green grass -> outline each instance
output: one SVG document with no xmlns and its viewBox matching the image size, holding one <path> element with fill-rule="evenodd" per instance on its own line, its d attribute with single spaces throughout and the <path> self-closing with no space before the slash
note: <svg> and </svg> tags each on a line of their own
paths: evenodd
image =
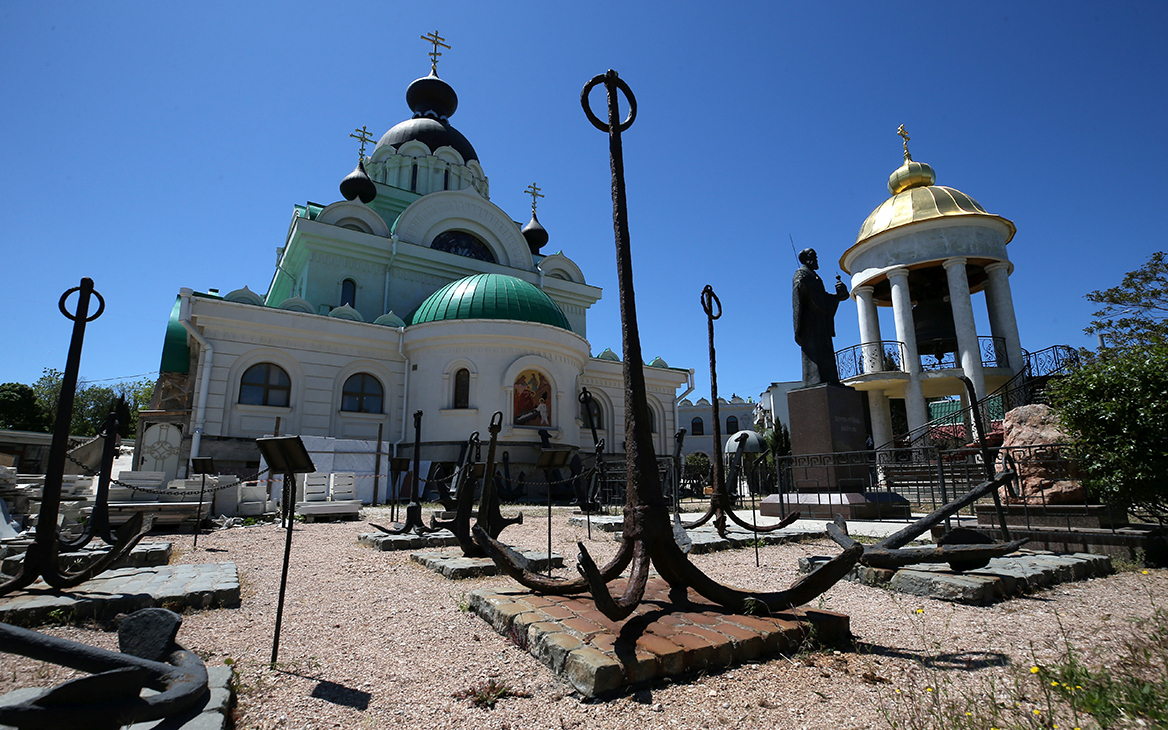
<svg viewBox="0 0 1168 730">
<path fill-rule="evenodd" d="M 487 681 L 453 693 L 457 699 L 469 699 L 475 707 L 493 709 L 499 700 L 509 697 L 530 697 L 530 693 L 510 688 L 505 682 L 492 679 Z"/>
</svg>

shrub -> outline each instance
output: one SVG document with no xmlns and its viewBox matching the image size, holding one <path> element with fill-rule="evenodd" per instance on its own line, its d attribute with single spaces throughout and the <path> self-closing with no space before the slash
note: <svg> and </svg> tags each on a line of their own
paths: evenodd
<svg viewBox="0 0 1168 730">
<path fill-rule="evenodd" d="M 1168 482 L 1163 477 L 1168 458 L 1168 346 L 1151 346 L 1146 348 L 1103 349 L 1098 356 L 1049 386 L 1052 405 L 1058 413 L 1063 426 L 1075 441 L 1076 451 L 1086 484 L 1096 496 L 1112 504 L 1125 505 L 1159 519 L 1168 516 Z"/>
</svg>

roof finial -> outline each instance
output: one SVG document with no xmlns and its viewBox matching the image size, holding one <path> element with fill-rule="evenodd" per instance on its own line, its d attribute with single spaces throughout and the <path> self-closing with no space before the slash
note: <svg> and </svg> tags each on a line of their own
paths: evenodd
<svg viewBox="0 0 1168 730">
<path fill-rule="evenodd" d="M 349 134 L 350 137 L 359 140 L 361 144 L 359 154 L 359 159 L 364 159 L 365 145 L 372 142 L 373 140 L 364 124 L 362 127 L 354 130 L 357 134 Z"/>
<path fill-rule="evenodd" d="M 910 138 L 902 123 L 897 130 L 897 134 L 903 138 L 904 150 L 904 156 L 906 161 L 913 161 L 907 145 Z"/>
<path fill-rule="evenodd" d="M 535 216 L 537 204 L 537 198 L 546 197 L 540 193 L 540 189 L 533 181 L 524 192 L 532 196 L 532 215 Z"/>
<path fill-rule="evenodd" d="M 432 67 L 431 71 L 432 75 L 437 76 L 436 67 L 438 59 L 442 54 L 437 48 L 441 47 L 449 50 L 451 47 L 443 42 L 445 39 L 438 35 L 436 30 L 427 35 L 422 35 L 421 39 L 429 42 L 433 44 L 433 50 L 429 53 L 432 63 Z"/>
</svg>

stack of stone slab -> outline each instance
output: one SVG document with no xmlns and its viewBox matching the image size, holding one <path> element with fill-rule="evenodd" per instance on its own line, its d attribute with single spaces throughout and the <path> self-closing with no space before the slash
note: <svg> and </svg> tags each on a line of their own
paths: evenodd
<svg viewBox="0 0 1168 730">
<path fill-rule="evenodd" d="M 269 483 L 267 479 L 258 481 L 242 483 L 238 491 L 239 500 L 236 509 L 236 515 L 243 517 L 256 517 L 275 512 L 274 504 L 269 498 Z"/>
<path fill-rule="evenodd" d="M 205 516 L 209 516 L 211 498 L 210 494 L 204 496 L 202 506 L 199 502 L 199 491 L 202 479 L 174 480 L 164 487 L 165 473 L 150 471 L 121 471 L 117 477 L 118 485 L 111 485 L 109 497 L 109 518 L 111 525 L 119 525 L 130 519 L 133 514 L 141 512 L 153 517 L 154 525 L 193 525 L 200 511 Z M 214 489 L 215 477 L 207 476 L 207 489 Z"/>
<path fill-rule="evenodd" d="M 94 484 L 95 480 L 91 477 L 65 474 L 62 478 L 60 504 L 58 510 L 58 525 L 67 530 L 77 526 L 83 514 L 87 514 L 87 508 L 92 506 Z M 26 527 L 31 528 L 37 524 L 41 507 L 44 479 L 44 475 L 29 475 L 29 481 L 22 480 L 28 499 L 24 514 Z"/>
<path fill-rule="evenodd" d="M 301 479 L 303 500 L 296 504 L 296 513 L 311 521 L 324 518 L 339 519 L 357 519 L 362 501 L 355 499 L 356 474 L 351 472 L 336 472 L 328 473 L 318 472 L 302 475 Z"/>
</svg>

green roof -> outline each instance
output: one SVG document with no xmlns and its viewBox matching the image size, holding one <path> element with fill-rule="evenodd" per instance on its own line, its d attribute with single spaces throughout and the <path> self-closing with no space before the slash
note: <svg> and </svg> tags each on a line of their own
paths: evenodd
<svg viewBox="0 0 1168 730">
<path fill-rule="evenodd" d="M 407 319 L 407 325 L 413 325 L 428 322 L 467 319 L 488 319 L 521 321 L 547 324 L 571 331 L 567 318 L 553 300 L 535 285 L 514 277 L 498 274 L 478 274 L 452 282 L 428 297 Z"/>
<path fill-rule="evenodd" d="M 168 322 L 160 365 L 160 371 L 167 372 L 185 373 L 189 371 L 190 351 L 187 339 L 187 333 L 179 320 L 182 299 L 180 294 L 176 299 Z"/>
</svg>

